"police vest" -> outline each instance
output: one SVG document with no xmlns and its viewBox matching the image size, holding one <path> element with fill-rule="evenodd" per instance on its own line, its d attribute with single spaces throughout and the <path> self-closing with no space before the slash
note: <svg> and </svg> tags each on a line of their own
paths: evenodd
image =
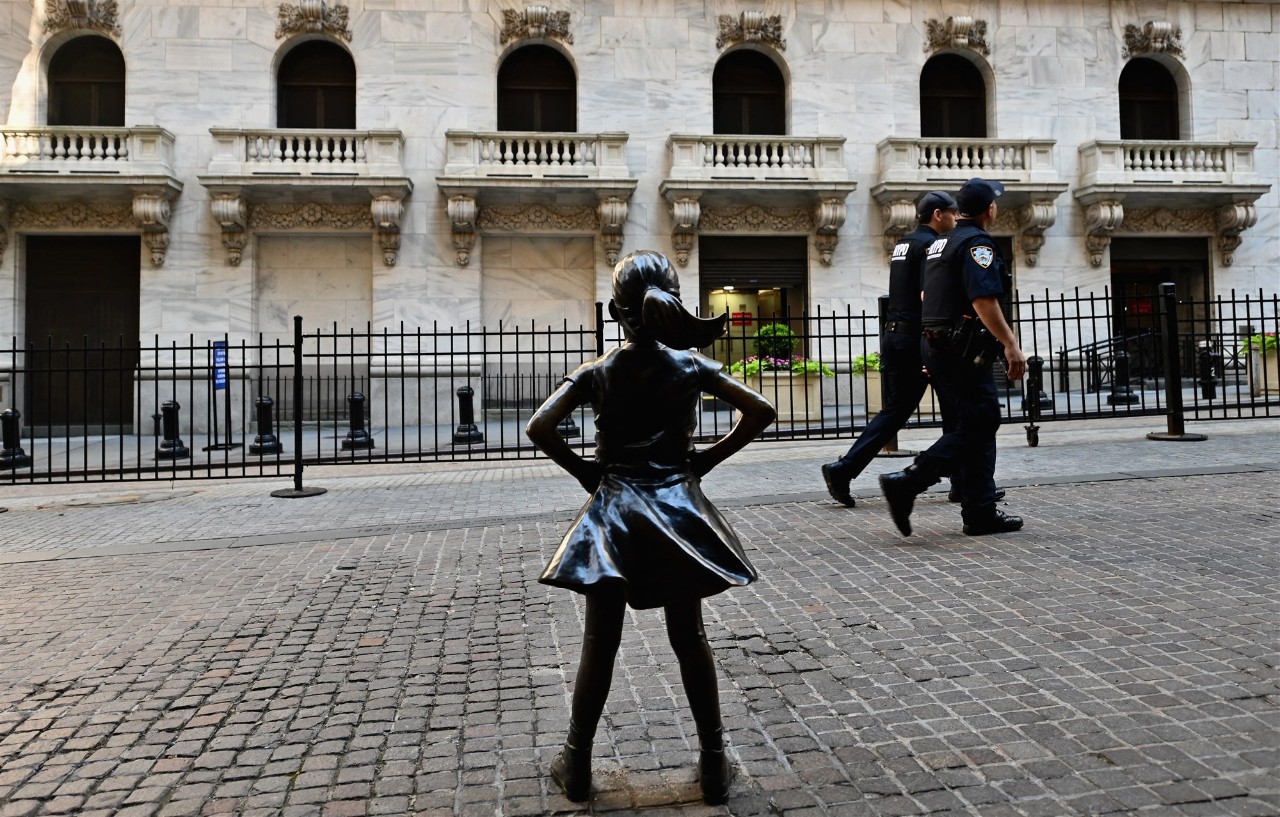
<svg viewBox="0 0 1280 817">
<path fill-rule="evenodd" d="M 962 221 L 955 229 L 941 236 L 928 247 L 922 273 L 922 320 L 925 325 L 953 325 L 961 316 L 972 313 L 972 298 L 968 295 L 964 266 L 969 245 L 982 236 L 989 239 L 989 234 L 971 221 Z M 991 271 L 1004 282 L 1004 263 L 997 249 Z"/>
<path fill-rule="evenodd" d="M 937 233 L 931 228 L 921 225 L 913 232 L 905 236 L 894 246 L 890 261 L 888 319 L 920 322 L 921 304 L 920 298 L 921 282 L 920 274 L 925 250 L 937 237 Z"/>
</svg>

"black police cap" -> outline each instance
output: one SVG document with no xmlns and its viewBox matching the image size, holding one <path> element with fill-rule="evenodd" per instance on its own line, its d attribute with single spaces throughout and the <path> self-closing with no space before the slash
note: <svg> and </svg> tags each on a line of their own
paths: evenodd
<svg viewBox="0 0 1280 817">
<path fill-rule="evenodd" d="M 934 191 L 924 194 L 917 202 L 917 216 L 919 222 L 929 222 L 935 210 L 949 210 L 957 208 L 957 202 L 949 193 L 942 191 Z"/>
<path fill-rule="evenodd" d="M 990 205 L 1006 190 L 1002 182 L 974 178 L 965 183 L 956 196 L 961 215 L 976 216 L 986 212 Z"/>
</svg>

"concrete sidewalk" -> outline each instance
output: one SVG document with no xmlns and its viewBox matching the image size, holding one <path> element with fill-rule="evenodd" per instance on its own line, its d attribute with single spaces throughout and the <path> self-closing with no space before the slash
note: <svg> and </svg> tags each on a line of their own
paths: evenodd
<svg viewBox="0 0 1280 817">
<path fill-rule="evenodd" d="M 939 495 L 918 502 L 915 537 L 899 537 L 875 488 L 875 475 L 905 463 L 882 457 L 853 485 L 860 507 L 845 510 L 827 499 L 816 467 L 844 450 L 848 441 L 754 445 L 706 479 L 706 489 L 747 543 L 762 581 L 707 602 L 707 625 L 721 671 L 721 696 L 737 778 L 728 807 L 704 807 L 693 779 L 696 738 L 658 612 L 631 613 L 596 751 L 595 794 L 586 810 L 564 800 L 544 775 L 565 728 L 581 632 L 579 599 L 535 581 L 584 494 L 546 461 L 308 471 L 307 484 L 330 488 L 321 498 L 273 500 L 276 481 L 2 488 L 0 527 L 0 814 L 146 815 L 542 814 L 547 813 L 798 815 L 1280 815 L 1280 464 L 1280 436 L 1272 419 L 1194 424 L 1206 442 L 1152 442 L 1143 435 L 1164 425 L 1150 419 L 1043 426 L 1038 449 L 1027 448 L 1020 427 L 1003 430 L 998 476 L 1028 527 L 1017 534 L 973 539 L 960 534 L 958 508 Z M 923 447 L 933 433 L 902 436 L 903 448 Z"/>
</svg>

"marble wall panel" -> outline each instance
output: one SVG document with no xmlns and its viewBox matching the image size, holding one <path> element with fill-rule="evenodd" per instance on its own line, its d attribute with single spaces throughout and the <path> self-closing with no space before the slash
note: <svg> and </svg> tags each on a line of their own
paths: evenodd
<svg viewBox="0 0 1280 817">
<path fill-rule="evenodd" d="M 257 265 L 254 278 L 254 291 L 257 304 L 258 331 L 275 335 L 291 332 L 291 319 L 294 314 L 302 315 L 307 326 L 331 326 L 335 321 L 340 328 L 363 327 L 372 317 L 371 239 L 367 236 L 268 235 L 258 237 Z"/>
<path fill-rule="evenodd" d="M 244 8 L 208 7 L 203 7 L 199 10 L 198 23 L 198 37 L 203 40 L 243 39 L 247 30 L 247 12 Z"/>
</svg>

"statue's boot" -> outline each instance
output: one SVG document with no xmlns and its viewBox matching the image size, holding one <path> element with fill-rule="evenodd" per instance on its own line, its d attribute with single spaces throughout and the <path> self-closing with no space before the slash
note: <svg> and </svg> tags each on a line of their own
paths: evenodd
<svg viewBox="0 0 1280 817">
<path fill-rule="evenodd" d="M 712 733 L 700 734 L 700 751 L 698 775 L 704 802 L 711 805 L 719 805 L 727 802 L 732 770 L 723 746 L 723 730 L 717 729 Z"/>
<path fill-rule="evenodd" d="M 562 749 L 551 762 L 549 771 L 552 779 L 564 792 L 567 798 L 574 802 L 583 802 L 589 798 L 591 783 L 591 740 L 580 734 L 576 726 L 571 722 L 568 736 Z"/>
</svg>

